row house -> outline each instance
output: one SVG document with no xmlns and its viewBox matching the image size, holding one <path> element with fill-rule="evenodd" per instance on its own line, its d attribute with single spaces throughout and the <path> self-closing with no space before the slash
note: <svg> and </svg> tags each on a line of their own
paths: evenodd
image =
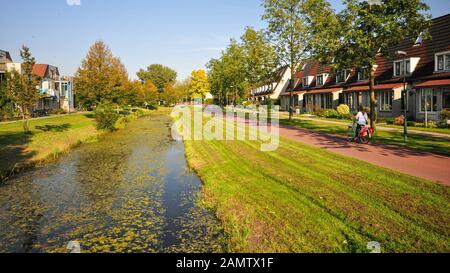
<svg viewBox="0 0 450 273">
<path fill-rule="evenodd" d="M 251 91 L 251 100 L 256 101 L 262 102 L 268 100 L 278 100 L 282 93 L 284 93 L 287 89 L 289 87 L 291 75 L 291 69 L 287 66 L 278 69 L 275 74 L 275 78 L 274 82 L 259 87 Z"/>
<path fill-rule="evenodd" d="M 408 105 L 408 117 L 417 120 L 439 120 L 441 111 L 445 109 L 450 109 L 450 14 L 433 20 L 430 30 L 431 39 L 423 39 L 419 36 L 415 43 L 410 39 L 406 40 L 398 45 L 389 49 L 389 54 L 385 56 L 379 55 L 376 60 L 375 85 L 378 117 L 396 117 L 404 113 L 404 107 Z M 367 68 L 351 68 L 339 71 L 333 71 L 330 64 L 322 64 L 316 60 L 306 60 L 301 66 L 295 77 L 295 87 L 287 90 L 281 95 L 281 108 L 288 111 L 290 91 L 294 94 L 294 104 L 296 108 L 303 112 L 319 109 L 334 109 L 341 104 L 346 104 L 354 111 L 361 105 L 366 107 L 370 106 L 369 78 L 369 72 Z M 408 95 L 404 97 L 404 80 L 405 76 Z M 407 55 L 397 55 L 401 51 Z"/>
</svg>

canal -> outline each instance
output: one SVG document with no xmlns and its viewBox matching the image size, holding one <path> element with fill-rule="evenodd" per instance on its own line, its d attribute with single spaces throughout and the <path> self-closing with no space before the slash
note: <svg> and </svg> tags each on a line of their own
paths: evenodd
<svg viewBox="0 0 450 273">
<path fill-rule="evenodd" d="M 144 117 L 132 123 L 125 129 L 104 136 L 97 142 L 83 145 L 62 158 L 57 162 L 22 174 L 0 186 L 0 252 L 68 252 L 75 249 L 67 246 L 79 244 L 82 252 L 131 252 L 135 253 L 176 252 L 224 252 L 224 241 L 221 226 L 213 214 L 199 205 L 201 189 L 201 181 L 188 167 L 185 159 L 183 143 L 172 139 L 170 133 L 171 118 L 162 114 Z"/>
</svg>

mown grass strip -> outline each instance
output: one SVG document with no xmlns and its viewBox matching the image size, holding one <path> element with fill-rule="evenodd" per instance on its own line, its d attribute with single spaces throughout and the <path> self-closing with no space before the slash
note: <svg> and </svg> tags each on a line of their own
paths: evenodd
<svg viewBox="0 0 450 273">
<path fill-rule="evenodd" d="M 282 138 L 279 150 L 265 154 L 259 150 L 261 141 L 185 141 L 188 161 L 197 172 L 204 182 L 204 203 L 215 210 L 223 223 L 229 239 L 229 250 L 241 252 L 366 252 L 367 243 L 374 240 L 380 242 L 385 252 L 449 252 L 449 236 L 449 188 L 444 186 L 382 168 L 354 159 L 334 154 L 327 151 Z"/>
</svg>

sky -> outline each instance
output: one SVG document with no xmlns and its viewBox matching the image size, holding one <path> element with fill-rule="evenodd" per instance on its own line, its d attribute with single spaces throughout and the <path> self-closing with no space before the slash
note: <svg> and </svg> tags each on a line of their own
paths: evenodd
<svg viewBox="0 0 450 273">
<path fill-rule="evenodd" d="M 240 38 L 246 26 L 252 26 L 258 29 L 265 28 L 265 23 L 260 19 L 263 12 L 260 0 L 0 0 L 0 24 L 2 28 L 0 38 L 0 49 L 10 52 L 14 62 L 20 62 L 19 50 L 22 45 L 29 46 L 38 63 L 47 63 L 58 67 L 61 75 L 73 75 L 86 55 L 89 48 L 95 41 L 102 40 L 110 47 L 114 55 L 120 58 L 128 70 L 130 78 L 136 79 L 136 73 L 139 69 L 155 63 L 164 64 L 176 70 L 180 80 L 188 77 L 192 70 L 205 68 L 205 64 L 212 58 L 217 58 L 232 38 Z M 425 0 L 431 7 L 430 13 L 435 17 L 450 13 L 450 0 Z M 342 9 L 341 0 L 330 0 L 336 10 Z"/>
</svg>

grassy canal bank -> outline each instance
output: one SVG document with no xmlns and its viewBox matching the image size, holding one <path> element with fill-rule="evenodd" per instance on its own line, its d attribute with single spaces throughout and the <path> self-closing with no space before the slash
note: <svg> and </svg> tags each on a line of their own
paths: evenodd
<svg viewBox="0 0 450 273">
<path fill-rule="evenodd" d="M 367 244 L 374 240 L 381 244 L 383 252 L 448 252 L 450 243 L 449 236 L 450 188 L 418 178 L 402 174 L 320 149 L 281 138 L 280 148 L 274 152 L 260 152 L 260 141 L 185 141 L 187 158 L 190 165 L 198 174 L 204 183 L 203 192 L 203 201 L 204 205 L 215 210 L 218 217 L 222 222 L 228 238 L 228 250 L 232 252 L 367 252 Z"/>
<path fill-rule="evenodd" d="M 27 134 L 23 132 L 22 122 L 4 123 L 0 124 L 0 182 L 12 174 L 54 160 L 71 149 L 83 143 L 96 141 L 100 135 L 105 134 L 95 129 L 95 120 L 92 113 L 79 113 L 77 114 L 50 117 L 48 118 L 30 120 L 30 126 L 31 132 Z M 121 118 L 116 126 L 120 129 L 127 124 Z M 132 114 L 125 117 L 127 121 L 131 121 L 138 117 Z M 149 115 L 154 112 L 145 110 L 144 114 Z M 163 111 L 167 112 L 166 108 L 159 111 Z"/>
</svg>

